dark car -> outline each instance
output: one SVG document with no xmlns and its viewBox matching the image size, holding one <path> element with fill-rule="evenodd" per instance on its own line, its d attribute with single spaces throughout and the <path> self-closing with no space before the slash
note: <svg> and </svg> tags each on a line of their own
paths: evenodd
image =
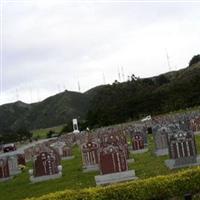
<svg viewBox="0 0 200 200">
<path fill-rule="evenodd" d="M 3 145 L 3 151 L 4 153 L 14 151 L 16 150 L 16 148 L 15 144 L 11 143 L 12 144 L 7 144 Z"/>
</svg>

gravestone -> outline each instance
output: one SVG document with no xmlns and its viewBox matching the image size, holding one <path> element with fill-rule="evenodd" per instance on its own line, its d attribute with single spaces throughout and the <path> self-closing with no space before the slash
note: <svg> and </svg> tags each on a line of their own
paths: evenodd
<svg viewBox="0 0 200 200">
<path fill-rule="evenodd" d="M 31 160 L 32 160 L 33 155 L 34 155 L 33 151 L 33 147 L 29 147 L 24 149 L 25 159 L 27 162 Z"/>
<path fill-rule="evenodd" d="M 119 146 L 110 145 L 106 147 L 101 147 L 99 154 L 100 158 L 100 164 L 99 162 L 101 175 L 95 176 L 95 180 L 97 185 L 101 185 L 113 183 L 118 182 L 126 181 L 135 179 L 138 177 L 135 177 L 135 171 L 133 170 L 128 171 L 128 167 L 125 154 L 123 148 L 119 148 L 121 147 Z"/>
<path fill-rule="evenodd" d="M 93 142 L 90 142 L 90 141 L 82 145 L 81 150 L 82 154 L 83 170 L 84 172 L 95 171 L 99 170 L 99 164 L 98 166 L 99 161 L 98 150 L 99 147 L 97 143 Z"/>
<path fill-rule="evenodd" d="M 140 133 L 142 136 L 144 141 L 144 145 L 148 145 L 147 136 L 147 132 L 148 134 L 147 129 L 147 128 L 145 124 L 136 124 L 134 127 L 133 131 L 132 131 L 131 135 L 134 135 L 136 133 Z"/>
<path fill-rule="evenodd" d="M 159 128 L 153 133 L 155 145 L 155 153 L 157 156 L 168 155 L 168 134 L 171 132 L 169 128 L 165 127 L 160 127 L 162 128 Z"/>
<path fill-rule="evenodd" d="M 10 175 L 13 176 L 18 174 L 22 172 L 21 171 L 19 168 L 17 156 L 17 154 L 15 155 L 8 156 L 8 163 Z"/>
<path fill-rule="evenodd" d="M 71 147 L 64 146 L 62 150 L 63 152 L 62 159 L 71 159 L 75 157 L 73 156 L 72 155 L 72 151 Z"/>
<path fill-rule="evenodd" d="M 25 166 L 26 165 L 25 156 L 24 154 L 17 154 L 17 159 L 18 165 L 24 165 Z"/>
<path fill-rule="evenodd" d="M 58 154 L 54 150 L 50 149 L 49 150 L 49 151 L 39 153 L 36 157 L 35 155 L 33 166 L 33 170 L 29 170 L 30 178 L 31 182 L 36 183 L 34 182 L 39 182 L 51 179 L 60 178 L 62 175 L 62 167 L 60 163 L 60 158 Z"/>
<path fill-rule="evenodd" d="M 200 117 L 197 117 L 190 120 L 190 129 L 196 134 L 200 134 Z"/>
<path fill-rule="evenodd" d="M 128 170 L 128 166 L 126 161 L 126 157 L 124 153 L 123 149 L 118 146 L 108 145 L 110 146 L 101 149 L 100 152 L 100 168 L 101 174 L 106 174 L 118 172 L 124 171 Z"/>
<path fill-rule="evenodd" d="M 179 168 L 189 166 L 196 165 L 200 164 L 197 161 L 197 153 L 194 135 L 193 132 L 189 131 L 186 132 L 181 130 L 177 130 L 177 132 L 169 135 L 168 137 L 169 149 L 169 154 L 170 160 L 166 160 L 165 163 L 167 166 L 168 167 L 171 169 Z"/>
<path fill-rule="evenodd" d="M 8 158 L 6 157 L 2 158 L 0 158 L 0 181 L 4 181 L 7 180 L 11 178 L 10 176 L 8 162 Z"/>
<path fill-rule="evenodd" d="M 144 133 L 140 132 L 136 132 L 134 133 L 133 134 L 133 135 L 131 139 L 132 139 L 132 151 L 129 151 L 134 154 L 147 152 L 148 150 L 148 149 L 144 142 Z"/>
<path fill-rule="evenodd" d="M 120 145 L 122 147 L 126 157 L 126 159 L 129 159 L 129 152 L 127 140 L 125 135 L 120 132 L 121 130 L 116 129 L 115 131 L 113 128 L 111 132 L 106 132 L 100 135 L 99 137 L 100 141 L 100 145 L 101 147 L 105 147 L 109 145 L 118 146 Z"/>
<path fill-rule="evenodd" d="M 67 147 L 65 143 L 65 142 L 58 141 L 55 143 L 51 144 L 51 147 L 57 151 L 60 156 L 61 156 L 62 160 L 69 160 L 74 158 L 74 156 L 72 156 L 72 152 L 71 147 Z"/>
</svg>

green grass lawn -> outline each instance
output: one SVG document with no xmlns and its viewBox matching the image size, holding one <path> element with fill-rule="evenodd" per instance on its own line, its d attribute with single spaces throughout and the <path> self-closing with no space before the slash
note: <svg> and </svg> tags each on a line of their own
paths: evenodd
<svg viewBox="0 0 200 200">
<path fill-rule="evenodd" d="M 73 150 L 74 156 L 75 154 L 75 159 L 62 162 L 63 168 L 63 174 L 62 178 L 34 184 L 30 183 L 29 180 L 28 170 L 31 166 L 31 163 L 29 163 L 26 170 L 21 174 L 6 182 L 0 182 L 0 199 L 4 200 L 18 200 L 23 199 L 27 197 L 40 196 L 52 192 L 60 191 L 66 189 L 78 189 L 95 186 L 94 176 L 100 173 L 97 172 L 85 173 L 82 172 L 81 156 L 79 148 L 76 145 Z M 164 160 L 168 158 L 168 156 L 157 157 L 153 154 L 154 146 L 152 136 L 149 136 L 149 151 L 143 154 L 131 155 L 135 159 L 134 163 L 129 164 L 129 169 L 134 169 L 136 172 L 136 176 L 143 179 L 144 178 L 153 177 L 159 175 L 163 175 L 176 172 L 178 170 L 173 170 L 171 171 L 164 166 Z M 200 153 L 200 136 L 196 136 L 196 140 L 198 148 L 198 152 Z"/>
<path fill-rule="evenodd" d="M 47 137 L 47 133 L 51 130 L 56 132 L 60 132 L 62 129 L 64 125 L 61 125 L 59 126 L 48 128 L 33 130 L 32 129 L 33 135 L 33 137 L 39 137 L 41 139 L 45 139 Z"/>
</svg>

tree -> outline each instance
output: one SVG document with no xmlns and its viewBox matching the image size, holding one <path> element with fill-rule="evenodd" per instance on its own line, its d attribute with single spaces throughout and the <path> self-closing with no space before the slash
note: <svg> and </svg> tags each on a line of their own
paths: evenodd
<svg viewBox="0 0 200 200">
<path fill-rule="evenodd" d="M 47 138 L 52 138 L 53 134 L 55 134 L 55 131 L 51 130 L 47 133 Z"/>
<path fill-rule="evenodd" d="M 190 61 L 189 63 L 189 67 L 192 65 L 197 63 L 200 62 L 200 55 L 199 54 L 194 56 L 193 57 Z"/>
<path fill-rule="evenodd" d="M 33 134 L 33 133 L 29 131 L 26 127 L 22 127 L 20 128 L 16 131 L 17 137 L 18 135 L 18 140 L 20 141 L 29 139 L 27 140 L 30 140 L 32 138 Z"/>
<path fill-rule="evenodd" d="M 63 126 L 62 130 L 60 132 L 60 136 L 63 132 L 64 133 L 72 132 L 73 131 L 72 122 L 70 123 L 71 122 L 67 123 L 67 124 Z"/>
</svg>

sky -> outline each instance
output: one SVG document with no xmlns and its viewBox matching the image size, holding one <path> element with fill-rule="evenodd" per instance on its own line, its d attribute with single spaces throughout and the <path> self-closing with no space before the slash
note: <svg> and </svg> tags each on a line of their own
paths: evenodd
<svg viewBox="0 0 200 200">
<path fill-rule="evenodd" d="M 132 74 L 142 78 L 158 75 L 172 70 L 176 70 L 187 67 L 190 60 L 193 56 L 200 53 L 200 2 L 194 1 L 178 1 L 174 2 L 168 1 L 150 1 L 89 0 L 73 0 L 0 0 L 1 55 L 0 86 L 0 104 L 12 102 L 19 100 L 29 103 L 40 101 L 50 96 L 65 90 L 79 91 L 78 85 L 80 85 L 80 91 L 84 92 L 95 86 L 103 84 L 112 84 L 114 80 L 125 81 Z"/>
</svg>

